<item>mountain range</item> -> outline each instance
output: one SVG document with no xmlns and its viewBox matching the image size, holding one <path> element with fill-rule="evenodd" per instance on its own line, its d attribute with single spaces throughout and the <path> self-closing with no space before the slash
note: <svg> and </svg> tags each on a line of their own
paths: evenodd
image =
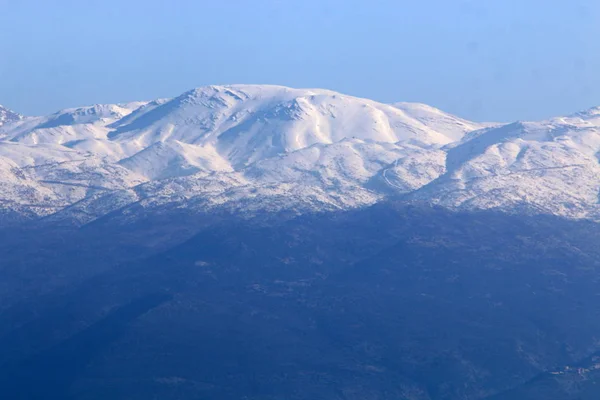
<svg viewBox="0 0 600 400">
<path fill-rule="evenodd" d="M 0 398 L 19 400 L 179 400 L 183 399 L 266 400 L 595 400 L 600 398 L 600 255 L 599 194 L 600 108 L 538 122 L 486 123 L 468 121 L 423 104 L 407 103 L 385 104 L 324 90 L 257 85 L 234 85 L 197 88 L 175 98 L 64 109 L 48 116 L 24 116 L 0 106 Z"/>
<path fill-rule="evenodd" d="M 600 166 L 597 155 L 600 150 L 600 108 L 538 122 L 482 123 L 465 120 L 424 104 L 410 103 L 385 104 L 321 89 L 300 89 L 263 85 L 231 85 L 196 88 L 171 99 L 88 106 L 62 110 L 47 116 L 35 117 L 23 116 L 0 106 L 0 197 L 2 218 L 59 220 L 81 225 L 111 214 L 134 220 L 141 210 L 158 212 L 165 207 L 203 211 L 224 210 L 250 215 L 263 211 L 285 211 L 295 215 L 308 212 L 359 208 L 387 200 L 435 205 L 451 209 L 470 210 L 494 209 L 516 213 L 551 214 L 571 218 L 599 219 Z"/>
</svg>

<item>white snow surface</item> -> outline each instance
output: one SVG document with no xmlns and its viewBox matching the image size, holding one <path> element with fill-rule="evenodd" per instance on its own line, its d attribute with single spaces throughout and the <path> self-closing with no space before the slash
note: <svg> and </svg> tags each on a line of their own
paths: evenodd
<svg viewBox="0 0 600 400">
<path fill-rule="evenodd" d="M 0 126 L 5 125 L 3 124 L 11 123 L 19 121 L 23 118 L 23 116 L 19 114 L 0 105 Z"/>
<path fill-rule="evenodd" d="M 362 207 L 389 198 L 410 202 L 425 202 L 456 209 L 499 209 L 510 212 L 547 213 L 573 218 L 600 219 L 598 196 L 600 192 L 600 108 L 538 122 L 520 122 L 509 124 L 487 124 L 468 121 L 423 104 L 409 103 L 384 104 L 321 89 L 300 89 L 263 85 L 231 85 L 196 88 L 172 99 L 71 108 L 42 117 L 24 117 L 0 106 L 0 210 L 35 217 L 68 218 L 84 224 L 118 209 L 124 214 L 163 205 L 204 210 L 224 208 L 243 214 L 265 211 L 290 211 L 295 213 Z"/>
</svg>

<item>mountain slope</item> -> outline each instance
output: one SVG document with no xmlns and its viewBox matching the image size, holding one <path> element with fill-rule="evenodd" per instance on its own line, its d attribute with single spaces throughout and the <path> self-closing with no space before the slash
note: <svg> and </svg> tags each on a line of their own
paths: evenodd
<svg viewBox="0 0 600 400">
<path fill-rule="evenodd" d="M 233 85 L 196 88 L 172 99 L 71 108 L 44 117 L 23 117 L 2 108 L 3 122 L 0 128 L 0 183 L 5 189 L 0 197 L 4 213 L 71 219 L 82 224 L 112 211 L 163 206 L 188 207 L 203 210 L 218 208 L 241 210 L 286 210 L 297 212 L 360 207 L 392 197 L 411 202 L 427 202 L 451 208 L 474 209 L 495 208 L 513 212 L 547 213 L 576 218 L 599 218 L 600 168 L 597 155 L 600 150 L 600 112 L 598 108 L 541 122 L 519 122 L 507 125 L 474 123 L 422 104 L 410 103 L 383 104 L 322 89 L 298 89 L 264 85 Z"/>
<path fill-rule="evenodd" d="M 597 362 L 600 304 L 597 300 L 600 271 L 599 224 L 551 217 L 513 216 L 495 212 L 457 213 L 441 209 L 382 203 L 365 209 L 282 218 L 244 220 L 231 215 L 202 214 L 179 209 L 164 215 L 150 213 L 145 220 L 123 226 L 116 220 L 103 219 L 82 228 L 61 230 L 34 224 L 32 230 L 0 230 L 0 298 L 0 392 L 10 399 L 143 400 L 154 397 L 166 400 L 203 398 L 265 400 L 285 399 L 480 400 L 597 400 Z M 151 300 L 143 313 L 123 316 L 121 310 L 159 294 L 168 295 L 161 307 Z"/>
<path fill-rule="evenodd" d="M 597 155 L 600 151 L 600 115 L 590 111 L 539 122 L 520 122 L 499 127 L 473 132 L 460 141 L 445 148 L 447 156 L 445 173 L 412 195 L 414 199 L 426 199 L 437 204 L 451 207 L 500 208 L 508 209 L 522 207 L 540 212 L 577 217 L 598 217 L 598 196 L 600 192 L 600 168 Z"/>
<path fill-rule="evenodd" d="M 0 105 L 0 126 L 5 125 L 3 124 L 13 123 L 19 121 L 24 117 Z"/>
<path fill-rule="evenodd" d="M 49 215 L 65 209 L 63 216 L 86 205 L 85 220 L 97 218 L 115 207 L 138 203 L 155 205 L 172 202 L 199 207 L 228 205 L 237 209 L 248 199 L 253 199 L 255 209 L 296 209 L 345 208 L 371 204 L 384 196 L 387 188 L 375 182 L 380 171 L 403 156 L 422 154 L 461 138 L 465 133 L 483 127 L 423 105 L 392 106 L 318 89 L 293 89 L 277 86 L 233 85 L 197 88 L 172 99 L 114 105 L 98 105 L 63 110 L 46 117 L 28 117 L 9 123 L 0 130 L 7 143 L 27 154 L 34 148 L 65 152 L 49 160 L 16 157 L 18 150 L 1 156 L 11 163 L 12 170 L 26 169 L 32 171 L 60 165 L 67 159 L 74 169 L 78 162 L 96 166 L 97 182 L 86 181 L 71 175 L 61 177 L 57 169 L 54 188 L 49 188 L 40 173 L 23 176 L 21 184 L 31 188 L 31 197 L 16 189 L 4 192 L 5 202 L 21 212 L 25 209 L 34 214 Z M 101 187 L 107 190 L 81 190 L 67 199 L 58 186 L 59 182 L 84 188 Z M 231 184 L 217 199 L 209 184 L 197 185 L 210 179 Z M 101 178 L 109 166 L 118 172 L 113 185 Z M 403 186 L 413 188 L 429 181 L 421 179 L 416 184 L 408 173 Z M 161 189 L 170 186 L 177 186 L 176 193 L 167 194 Z M 15 181 L 10 172 L 6 172 L 0 180 Z M 40 204 L 45 198 L 45 208 L 30 206 Z M 156 183 L 137 188 L 143 182 Z M 45 197 L 34 193 L 49 191 Z"/>
</svg>

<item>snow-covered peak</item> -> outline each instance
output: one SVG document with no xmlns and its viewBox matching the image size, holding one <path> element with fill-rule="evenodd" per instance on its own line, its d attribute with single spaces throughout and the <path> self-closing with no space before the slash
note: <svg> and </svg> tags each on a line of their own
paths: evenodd
<svg viewBox="0 0 600 400">
<path fill-rule="evenodd" d="M 0 126 L 13 122 L 19 121 L 23 119 L 23 116 L 11 110 L 0 105 Z"/>
<path fill-rule="evenodd" d="M 134 102 L 123 104 L 97 104 L 90 106 L 75 108 L 64 109 L 53 114 L 34 129 L 44 129 L 62 126 L 69 126 L 83 124 L 95 124 L 99 123 L 105 125 L 116 121 L 128 115 L 136 109 L 147 103 L 145 102 Z"/>
<path fill-rule="evenodd" d="M 1 108 L 4 123 L 0 130 L 0 202 L 13 211 L 44 215 L 56 213 L 87 221 L 119 208 L 137 207 L 148 208 L 171 203 L 178 207 L 206 208 L 225 207 L 241 212 L 248 210 L 324 210 L 364 206 L 390 197 L 430 202 L 453 208 L 499 208 L 510 210 L 532 209 L 566 216 L 600 218 L 598 198 L 600 191 L 600 108 L 542 121 L 493 124 L 472 122 L 421 103 L 398 103 L 391 105 L 321 89 L 299 89 L 268 85 L 227 85 L 195 88 L 173 98 L 143 102 L 97 105 L 67 109 L 47 116 L 25 118 Z"/>
<path fill-rule="evenodd" d="M 584 120 L 600 118 L 600 106 L 596 106 L 598 107 L 593 107 L 586 110 L 583 110 L 569 116 L 569 117 L 574 118 L 580 118 Z"/>
<path fill-rule="evenodd" d="M 321 89 L 294 89 L 280 86 L 258 85 L 230 85 L 226 86 L 211 86 L 194 89 L 154 107 L 142 108 L 135 112 L 136 116 L 123 123 L 112 124 L 116 129 L 109 133 L 109 139 L 118 142 L 134 141 L 145 147 L 161 141 L 177 141 L 188 144 L 214 148 L 237 169 L 264 159 L 302 149 L 315 144 L 333 144 L 348 137 L 385 143 L 408 142 L 419 143 L 424 146 L 443 145 L 459 139 L 467 132 L 483 126 L 441 112 L 419 111 L 417 105 L 411 109 L 407 103 L 405 109 Z"/>
<path fill-rule="evenodd" d="M 600 207 L 598 201 L 600 190 L 600 165 L 597 158 L 600 153 L 600 119 L 595 108 L 581 113 L 534 122 L 518 122 L 502 126 L 482 129 L 469 133 L 460 141 L 446 146 L 445 173 L 410 195 L 414 199 L 424 200 L 445 206 L 463 208 L 499 208 L 507 210 L 527 210 L 579 218 L 583 217 L 600 219 Z"/>
</svg>

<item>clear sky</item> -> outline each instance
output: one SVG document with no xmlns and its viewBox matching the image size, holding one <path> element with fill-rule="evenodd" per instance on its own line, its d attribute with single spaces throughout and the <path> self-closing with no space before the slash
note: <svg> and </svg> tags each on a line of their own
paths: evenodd
<svg viewBox="0 0 600 400">
<path fill-rule="evenodd" d="M 0 104 L 29 115 L 53 112 L 61 108 L 90 104 L 171 97 L 199 85 L 235 83 L 266 83 L 300 87 L 321 87 L 384 102 L 415 101 L 427 103 L 470 119 L 503 121 L 549 117 L 600 105 L 600 0 L 193 0 L 0 0 Z"/>
</svg>

